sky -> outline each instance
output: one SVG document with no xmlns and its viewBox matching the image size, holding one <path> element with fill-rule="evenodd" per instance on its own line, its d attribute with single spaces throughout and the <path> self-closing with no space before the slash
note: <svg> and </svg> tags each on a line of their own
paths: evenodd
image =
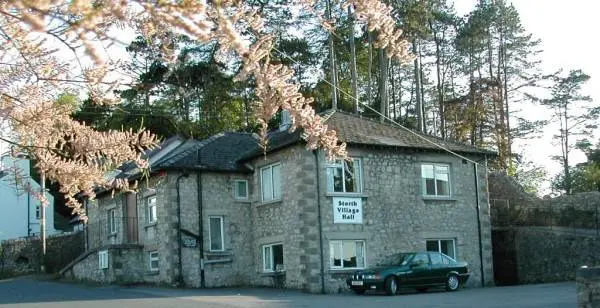
<svg viewBox="0 0 600 308">
<path fill-rule="evenodd" d="M 600 29 L 600 19 L 597 14 L 600 2 L 593 0 L 507 0 L 515 6 L 520 16 L 523 27 L 536 38 L 541 39 L 541 68 L 544 73 L 552 73 L 562 68 L 566 72 L 572 69 L 581 69 L 592 77 L 583 88 L 582 93 L 590 95 L 596 105 L 600 100 L 600 67 L 598 43 L 595 31 Z M 522 151 L 526 158 L 546 167 L 550 176 L 558 173 L 560 169 L 558 163 L 550 160 L 549 155 L 559 155 L 559 149 L 551 143 L 552 136 L 556 131 L 556 126 L 550 126 L 545 129 L 543 138 L 515 144 L 517 151 Z M 530 106 L 522 111 L 522 115 L 532 119 L 537 119 L 541 117 L 549 117 L 548 111 L 539 106 Z M 461 15 L 467 14 L 476 4 L 478 0 L 454 0 L 456 11 Z M 573 154 L 572 165 L 586 160 L 584 154 L 576 150 Z M 596 134 L 591 140 L 594 144 L 599 140 L 600 134 Z"/>
</svg>

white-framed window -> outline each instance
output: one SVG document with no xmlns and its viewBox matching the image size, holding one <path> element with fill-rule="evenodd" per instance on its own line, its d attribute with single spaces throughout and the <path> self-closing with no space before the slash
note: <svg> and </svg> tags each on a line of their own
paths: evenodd
<svg viewBox="0 0 600 308">
<path fill-rule="evenodd" d="M 152 223 L 157 222 L 157 203 L 156 196 L 154 195 L 146 198 L 147 209 L 148 223 Z"/>
<path fill-rule="evenodd" d="M 347 269 L 364 268 L 366 263 L 365 252 L 365 242 L 362 240 L 338 240 L 334 241 L 330 241 L 330 267 L 333 269 Z"/>
<path fill-rule="evenodd" d="M 107 218 L 108 230 L 110 234 L 118 233 L 117 232 L 117 224 L 116 209 L 114 208 L 110 209 L 109 209 L 107 213 Z"/>
<path fill-rule="evenodd" d="M 431 239 L 426 241 L 426 251 L 440 252 L 456 260 L 456 248 L 454 239 Z"/>
<path fill-rule="evenodd" d="M 351 193 L 362 193 L 362 163 L 360 159 L 356 158 L 350 158 L 350 160 L 337 160 L 334 162 L 329 162 L 327 165 L 327 182 L 328 192 Z"/>
<path fill-rule="evenodd" d="M 451 193 L 450 192 L 450 166 L 447 164 L 425 163 L 421 165 L 421 173 L 422 179 L 423 195 L 428 196 L 449 197 Z"/>
<path fill-rule="evenodd" d="M 210 244 L 209 242 L 210 251 L 224 251 L 224 245 L 223 222 L 223 216 L 209 216 L 209 236 Z"/>
<path fill-rule="evenodd" d="M 98 252 L 99 268 L 100 269 L 107 269 L 109 266 L 108 257 L 109 259 L 108 250 L 102 250 Z"/>
<path fill-rule="evenodd" d="M 263 262 L 263 271 L 268 272 L 283 271 L 284 269 L 283 250 L 283 246 L 280 242 L 275 244 L 271 244 L 262 246 Z"/>
<path fill-rule="evenodd" d="M 40 205 L 36 205 L 35 210 L 35 218 L 36 220 L 40 220 L 41 218 L 41 207 Z"/>
<path fill-rule="evenodd" d="M 277 200 L 281 199 L 281 164 L 277 163 L 261 168 L 261 176 L 262 198 L 262 202 Z"/>
<path fill-rule="evenodd" d="M 149 270 L 155 272 L 159 271 L 159 255 L 158 251 L 150 251 L 148 254 L 149 266 Z"/>
<path fill-rule="evenodd" d="M 248 199 L 249 194 L 248 189 L 248 181 L 246 180 L 235 180 L 234 183 L 234 193 L 235 199 Z"/>
</svg>

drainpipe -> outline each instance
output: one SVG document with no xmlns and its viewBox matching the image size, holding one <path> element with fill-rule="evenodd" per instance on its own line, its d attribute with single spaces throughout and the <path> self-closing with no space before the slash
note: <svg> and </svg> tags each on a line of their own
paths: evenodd
<svg viewBox="0 0 600 308">
<path fill-rule="evenodd" d="M 181 219 L 181 205 L 179 185 L 181 179 L 188 176 L 187 172 L 183 170 L 183 173 L 176 179 L 177 203 L 177 220 L 178 222 L 177 226 L 178 242 L 178 253 L 179 269 L 179 273 L 178 278 L 180 286 L 183 286 L 184 281 L 183 278 L 182 254 L 182 250 Z"/>
<path fill-rule="evenodd" d="M 31 197 L 29 191 L 27 194 L 27 236 L 28 238 L 31 234 Z"/>
<path fill-rule="evenodd" d="M 483 262 L 482 239 L 481 221 L 480 212 L 479 188 L 478 173 L 478 168 L 477 163 L 474 163 L 474 168 L 475 190 L 476 205 L 477 217 L 478 237 L 478 241 L 480 264 L 481 284 L 483 288 L 485 285 L 484 275 Z"/>
<path fill-rule="evenodd" d="M 205 269 L 204 267 L 205 263 L 204 258 L 204 254 L 203 217 L 203 206 L 202 181 L 202 176 L 201 171 L 202 170 L 198 169 L 197 174 L 197 195 L 198 211 L 199 233 L 199 239 L 200 267 L 200 284 L 201 288 L 205 288 Z M 200 168 L 201 161 L 200 152 L 200 148 L 197 151 L 197 162 Z"/>
<path fill-rule="evenodd" d="M 320 186 L 319 167 L 319 163 L 318 154 L 317 150 L 312 150 L 315 157 L 315 167 L 317 199 L 318 221 L 319 240 L 320 256 L 320 267 L 321 293 L 325 294 L 324 264 L 324 255 L 322 227 L 321 208 L 321 195 Z"/>
</svg>

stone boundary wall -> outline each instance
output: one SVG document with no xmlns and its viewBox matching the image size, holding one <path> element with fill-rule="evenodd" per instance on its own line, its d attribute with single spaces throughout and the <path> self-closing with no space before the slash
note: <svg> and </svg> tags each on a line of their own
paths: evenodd
<svg viewBox="0 0 600 308">
<path fill-rule="evenodd" d="M 577 269 L 583 265 L 592 266 L 600 263 L 600 238 L 593 234 L 574 233 L 539 227 L 521 227 L 519 228 L 507 228 L 502 230 L 494 229 L 494 245 L 498 247 L 498 257 L 494 262 L 497 268 L 504 272 L 512 270 L 517 277 L 504 277 L 504 279 L 515 278 L 514 283 L 542 283 L 566 281 L 574 281 Z M 509 284 L 501 282 L 497 284 Z"/>
<path fill-rule="evenodd" d="M 21 275 L 32 273 L 40 271 L 41 266 L 41 241 L 39 237 L 29 237 L 2 241 L 0 244 L 0 277 L 6 276 Z M 65 266 L 80 255 L 85 251 L 84 232 L 79 232 L 52 236 L 47 238 L 46 243 L 46 250 L 45 269 L 47 273 L 55 273 Z"/>
<path fill-rule="evenodd" d="M 578 308 L 589 308 L 600 307 L 600 267 L 582 267 L 577 270 L 576 278 L 577 286 L 577 290 Z"/>
</svg>

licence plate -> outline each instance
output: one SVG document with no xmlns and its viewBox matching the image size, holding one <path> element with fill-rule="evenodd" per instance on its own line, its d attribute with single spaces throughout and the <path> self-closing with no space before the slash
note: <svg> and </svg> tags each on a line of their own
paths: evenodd
<svg viewBox="0 0 600 308">
<path fill-rule="evenodd" d="M 354 286 L 363 286 L 363 281 L 351 281 L 351 285 Z"/>
</svg>

